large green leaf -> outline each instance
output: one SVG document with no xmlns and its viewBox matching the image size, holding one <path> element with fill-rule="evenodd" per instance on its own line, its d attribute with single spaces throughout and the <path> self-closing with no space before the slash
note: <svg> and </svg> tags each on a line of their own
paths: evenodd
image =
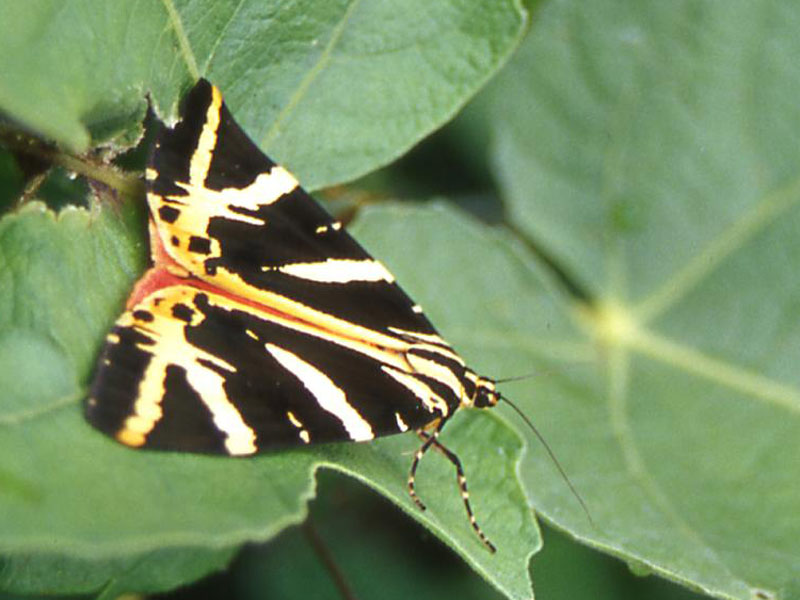
<svg viewBox="0 0 800 600">
<path fill-rule="evenodd" d="M 40 0 L 26 3 L 4 0 L 0 2 L 0 109 L 24 125 L 78 151 L 120 135 L 135 136 L 146 106 L 145 94 L 149 92 L 158 114 L 174 117 L 180 95 L 192 81 L 203 74 L 222 87 L 237 119 L 262 147 L 293 170 L 310 189 L 355 177 L 391 160 L 450 118 L 508 57 L 522 35 L 526 17 L 519 0 L 403 0 L 384 2 L 355 0 L 315 1 L 246 0 L 239 2 L 168 0 L 97 2 L 90 0 Z"/>
<path fill-rule="evenodd" d="M 527 562 L 540 540 L 516 476 L 520 440 L 490 414 L 460 414 L 447 429 L 444 440 L 466 464 L 475 508 L 484 528 L 500 547 L 496 556 L 488 553 L 468 526 L 451 464 L 429 457 L 420 468 L 418 487 L 429 508 L 424 514 L 411 503 L 404 487 L 411 455 L 419 442 L 412 436 L 400 436 L 366 444 L 343 444 L 278 453 L 251 460 L 132 451 L 95 432 L 83 420 L 80 407 L 103 336 L 120 307 L 142 262 L 141 227 L 135 210 L 113 207 L 65 210 L 57 216 L 36 202 L 0 221 L 0 439 L 0 550 L 12 565 L 2 571 L 4 587 L 25 592 L 48 590 L 69 593 L 97 591 L 107 583 L 118 593 L 122 582 L 137 592 L 180 584 L 225 561 L 225 551 L 249 540 L 265 540 L 305 516 L 305 502 L 313 493 L 313 472 L 322 465 L 342 471 L 370 484 L 426 525 L 465 558 L 470 565 L 511 598 L 529 596 Z M 468 321 L 481 302 L 492 305 L 519 279 L 526 281 L 526 293 L 536 293 L 537 283 L 517 258 L 513 247 L 442 206 L 410 211 L 383 209 L 370 211 L 359 229 L 397 270 L 415 274 L 408 283 L 418 289 L 444 274 L 479 291 L 455 306 L 447 296 L 435 312 L 447 312 L 452 320 Z M 493 264 L 494 272 L 477 271 L 467 278 L 460 276 L 478 256 Z M 454 249 L 433 261 L 427 260 L 429 251 L 443 242 Z M 77 574 L 62 576 L 48 564 L 77 564 Z M 137 565 L 154 559 L 162 566 L 161 579 Z M 177 551 L 184 548 L 202 556 L 200 566 Z"/>
<path fill-rule="evenodd" d="M 630 561 L 639 572 L 651 570 L 719 596 L 745 599 L 789 594 L 800 582 L 800 240 L 800 105 L 797 100 L 800 89 L 800 6 L 767 0 L 735 2 L 604 0 L 596 2 L 561 1 L 546 5 L 536 27 L 494 91 L 497 131 L 495 162 L 512 221 L 586 291 L 591 303 L 566 298 L 562 309 L 573 317 L 572 325 L 542 317 L 533 327 L 520 327 L 520 349 L 534 361 L 544 359 L 564 374 L 534 396 L 519 398 L 547 434 L 591 510 L 594 527 L 569 498 L 551 464 L 526 457 L 521 473 L 535 506 L 552 521 L 587 542 Z"/>
</svg>

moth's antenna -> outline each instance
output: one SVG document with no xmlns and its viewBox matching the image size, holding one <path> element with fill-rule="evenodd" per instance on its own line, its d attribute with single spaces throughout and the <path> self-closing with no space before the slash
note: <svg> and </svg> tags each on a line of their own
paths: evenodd
<svg viewBox="0 0 800 600">
<path fill-rule="evenodd" d="M 504 383 L 517 381 L 527 379 L 535 376 L 538 373 L 529 373 L 524 375 L 504 378 L 494 380 L 494 383 Z"/>
<path fill-rule="evenodd" d="M 546 369 L 538 370 L 522 375 L 497 379 L 493 379 L 494 383 L 504 383 L 518 381 L 540 376 L 545 375 L 551 375 L 557 373 L 562 373 L 562 371 L 576 365 L 560 365 L 562 366 Z"/>
<path fill-rule="evenodd" d="M 498 394 L 498 398 L 502 400 L 510 406 L 530 428 L 546 450 L 564 480 L 572 493 L 579 502 L 589 521 L 592 525 L 596 527 L 595 523 L 584 501 L 574 486 L 560 463 L 551 448 L 529 418 L 522 412 L 520 408 L 505 396 Z M 508 380 L 497 380 L 499 381 L 509 381 Z M 510 379 L 519 379 L 519 377 Z"/>
</svg>

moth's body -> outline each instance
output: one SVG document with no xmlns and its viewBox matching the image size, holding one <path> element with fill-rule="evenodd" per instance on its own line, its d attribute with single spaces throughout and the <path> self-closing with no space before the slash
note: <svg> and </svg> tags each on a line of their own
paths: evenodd
<svg viewBox="0 0 800 600">
<path fill-rule="evenodd" d="M 146 172 L 153 266 L 137 284 L 128 306 L 109 336 L 87 404 L 86 416 L 93 425 L 131 447 L 247 455 L 282 447 L 340 441 L 361 441 L 413 430 L 426 439 L 413 464 L 410 488 L 413 495 L 413 470 L 424 452 L 432 445 L 446 452 L 435 437 L 457 408 L 494 406 L 499 398 L 492 381 L 476 375 L 441 337 L 384 266 L 370 255 L 298 185 L 293 176 L 261 153 L 234 122 L 217 89 L 201 79 L 186 99 L 179 124 L 161 132 Z M 458 460 L 448 455 L 457 467 L 466 502 L 466 489 Z M 470 513 L 473 527 L 491 549 Z"/>
</svg>

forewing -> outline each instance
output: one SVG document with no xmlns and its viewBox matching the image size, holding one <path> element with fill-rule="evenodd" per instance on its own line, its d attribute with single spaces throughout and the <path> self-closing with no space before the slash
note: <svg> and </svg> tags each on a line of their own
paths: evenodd
<svg viewBox="0 0 800 600">
<path fill-rule="evenodd" d="M 364 337 L 366 330 L 393 336 L 400 330 L 432 335 L 436 332 L 417 305 L 412 302 L 381 263 L 373 259 L 298 183 L 293 176 L 262 153 L 234 121 L 216 88 L 202 79 L 187 96 L 177 126 L 161 130 L 147 173 L 150 210 L 163 245 L 170 257 L 192 274 L 236 296 L 250 300 L 351 335 Z"/>
</svg>

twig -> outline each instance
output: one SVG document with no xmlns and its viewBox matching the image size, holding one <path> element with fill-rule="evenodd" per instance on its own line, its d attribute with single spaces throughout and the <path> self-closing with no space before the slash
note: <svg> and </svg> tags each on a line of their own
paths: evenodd
<svg viewBox="0 0 800 600">
<path fill-rule="evenodd" d="M 312 546 L 314 550 L 328 571 L 341 595 L 346 600 L 357 600 L 357 599 L 345 578 L 343 573 L 333 558 L 332 554 L 327 546 L 307 516 L 302 526 L 302 531 Z"/>
</svg>

